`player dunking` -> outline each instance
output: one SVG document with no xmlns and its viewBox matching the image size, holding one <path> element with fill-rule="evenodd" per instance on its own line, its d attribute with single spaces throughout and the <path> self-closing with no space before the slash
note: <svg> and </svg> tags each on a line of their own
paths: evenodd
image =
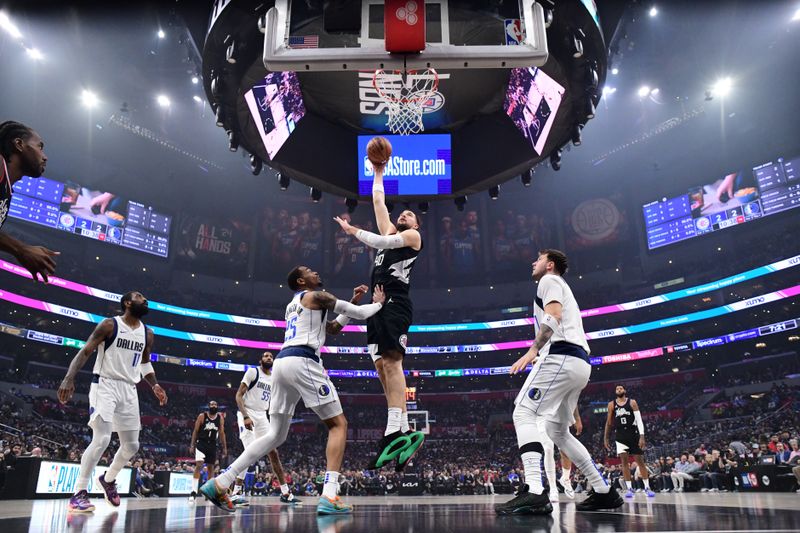
<svg viewBox="0 0 800 533">
<path fill-rule="evenodd" d="M 604 445 L 607 450 L 612 451 L 609 441 L 612 424 L 616 429 L 615 439 L 616 453 L 620 456 L 622 471 L 626 486 L 625 498 L 633 498 L 632 482 L 630 467 L 628 460 L 629 455 L 633 456 L 639 468 L 640 475 L 644 484 L 647 497 L 655 497 L 655 492 L 651 490 L 649 482 L 649 474 L 643 456 L 643 449 L 645 444 L 643 420 L 637 402 L 627 397 L 625 387 L 618 384 L 615 389 L 616 398 L 608 404 L 608 413 L 604 433 Z"/>
<path fill-rule="evenodd" d="M 204 463 L 208 466 L 209 478 L 213 477 L 214 470 L 219 461 L 217 454 L 217 439 L 222 445 L 222 457 L 227 457 L 227 442 L 224 427 L 224 414 L 218 412 L 218 402 L 211 400 L 208 404 L 207 412 L 200 413 L 196 419 L 192 435 L 189 453 L 195 455 L 195 464 L 192 483 L 192 492 L 189 497 L 189 502 L 194 502 L 198 492 L 199 482 Z"/>
<path fill-rule="evenodd" d="M 92 513 L 96 507 L 88 500 L 87 488 L 93 471 L 110 442 L 112 432 L 117 432 L 120 445 L 109 468 L 98 480 L 109 503 L 117 508 L 121 504 L 115 480 L 118 474 L 139 449 L 139 434 L 141 427 L 138 398 L 136 385 L 143 376 L 151 387 L 161 406 L 167 404 L 167 395 L 157 382 L 150 358 L 155 334 L 140 320 L 148 311 L 148 300 L 140 292 L 128 292 L 120 298 L 123 315 L 105 319 L 96 327 L 84 346 L 73 359 L 58 391 L 59 402 L 67 403 L 75 391 L 74 378 L 96 349 L 97 356 L 93 371 L 93 377 L 89 392 L 89 425 L 92 429 L 92 440 L 82 455 L 80 471 L 75 487 L 75 491 L 68 504 L 69 513 Z"/>
<path fill-rule="evenodd" d="M 568 455 L 589 481 L 594 491 L 575 508 L 579 510 L 613 509 L 624 503 L 614 488 L 608 485 L 597 470 L 589 452 L 569 431 L 581 391 L 587 385 L 591 371 L 588 355 L 589 347 L 586 340 L 579 308 L 570 288 L 562 277 L 568 268 L 567 256 L 558 250 L 542 250 L 533 265 L 532 277 L 538 284 L 534 305 L 534 312 L 538 329 L 532 347 L 510 367 L 512 375 L 522 371 L 543 356 L 541 365 L 529 374 L 515 401 L 513 419 L 525 474 L 525 483 L 520 488 L 515 498 L 494 508 L 498 514 L 550 514 L 553 508 L 542 484 L 541 462 L 544 452 L 542 432 L 539 427 L 539 419 L 544 418 L 546 433 L 559 448 Z"/>
<path fill-rule="evenodd" d="M 236 401 L 238 408 L 237 417 L 240 439 L 245 449 L 256 439 L 266 435 L 269 425 L 268 411 L 271 397 L 273 356 L 272 352 L 266 351 L 260 357 L 259 366 L 250 368 L 245 372 L 236 394 Z M 290 491 L 285 479 L 284 473 L 277 450 L 273 450 L 267 453 L 272 469 L 280 483 L 281 494 L 280 501 L 284 503 L 295 504 L 301 503 Z M 246 472 L 242 472 L 237 475 L 231 499 L 236 507 L 249 505 L 240 493 L 243 487 Z"/>
<path fill-rule="evenodd" d="M 327 334 L 336 335 L 349 321 L 349 317 L 366 320 L 380 310 L 384 301 L 383 289 L 378 286 L 373 289 L 373 303 L 361 306 L 355 305 L 368 290 L 366 286 L 355 287 L 351 303 L 336 299 L 332 294 L 318 290 L 323 285 L 319 275 L 308 267 L 300 266 L 292 270 L 288 277 L 288 287 L 296 293 L 286 308 L 286 328 L 284 344 L 274 360 L 269 413 L 269 428 L 267 434 L 254 440 L 226 471 L 203 485 L 200 490 L 213 504 L 231 513 L 235 509 L 227 494 L 227 489 L 239 473 L 243 472 L 259 458 L 281 445 L 287 438 L 295 408 L 300 399 L 319 416 L 329 430 L 326 453 L 327 465 L 322 494 L 317 507 L 317 513 L 323 515 L 352 513 L 352 507 L 338 498 L 339 478 L 347 436 L 347 424 L 337 392 L 321 363 L 320 354 Z M 335 320 L 326 321 L 329 312 L 340 313 Z"/>
<path fill-rule="evenodd" d="M 403 364 L 407 343 L 407 335 L 412 322 L 413 307 L 409 295 L 411 272 L 423 245 L 419 231 L 420 221 L 412 210 L 404 210 L 393 225 L 386 206 L 383 179 L 384 166 L 392 152 L 387 140 L 376 136 L 368 146 L 368 154 L 374 165 L 374 176 L 372 194 L 373 206 L 380 235 L 356 228 L 340 217 L 334 217 L 342 230 L 378 251 L 375 258 L 371 283 L 373 288 L 378 285 L 383 286 L 386 296 L 386 303 L 382 310 L 367 321 L 367 333 L 370 354 L 373 360 L 387 399 L 388 409 L 387 424 L 384 437 L 379 441 L 376 454 L 366 468 L 371 469 L 379 468 L 396 459 L 397 463 L 396 470 L 401 471 L 423 443 L 425 437 L 421 431 L 410 432 L 405 399 L 406 385 Z M 383 160 L 374 159 L 377 152 Z"/>
</svg>

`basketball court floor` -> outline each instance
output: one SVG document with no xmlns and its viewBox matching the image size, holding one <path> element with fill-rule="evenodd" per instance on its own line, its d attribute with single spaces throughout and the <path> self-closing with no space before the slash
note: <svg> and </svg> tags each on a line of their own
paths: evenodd
<svg viewBox="0 0 800 533">
<path fill-rule="evenodd" d="M 305 498 L 306 504 L 292 507 L 281 504 L 277 498 L 255 497 L 250 506 L 230 515 L 203 501 L 191 505 L 184 497 L 148 500 L 123 499 L 121 507 L 113 510 L 104 500 L 96 500 L 97 509 L 93 515 L 66 515 L 67 500 L 0 501 L 0 532 L 5 533 L 28 532 L 44 533 L 67 532 L 224 532 L 275 531 L 335 533 L 378 532 L 457 532 L 462 533 L 495 531 L 514 532 L 567 532 L 602 531 L 606 532 L 657 531 L 752 532 L 756 533 L 800 531 L 800 495 L 793 493 L 660 494 L 651 501 L 641 494 L 616 512 L 576 512 L 574 502 L 562 496 L 551 516 L 497 517 L 493 511 L 493 504 L 509 499 L 509 495 L 440 497 L 351 497 L 346 499 L 355 506 L 355 513 L 349 516 L 317 517 L 316 498 Z"/>
</svg>

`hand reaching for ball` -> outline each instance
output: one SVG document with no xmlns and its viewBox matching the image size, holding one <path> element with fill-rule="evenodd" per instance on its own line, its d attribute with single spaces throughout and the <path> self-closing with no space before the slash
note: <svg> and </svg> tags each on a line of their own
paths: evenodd
<svg viewBox="0 0 800 533">
<path fill-rule="evenodd" d="M 369 142 L 367 146 L 367 156 L 376 172 L 376 173 L 381 172 L 391 157 L 392 153 L 392 145 L 385 137 L 374 137 Z"/>
</svg>

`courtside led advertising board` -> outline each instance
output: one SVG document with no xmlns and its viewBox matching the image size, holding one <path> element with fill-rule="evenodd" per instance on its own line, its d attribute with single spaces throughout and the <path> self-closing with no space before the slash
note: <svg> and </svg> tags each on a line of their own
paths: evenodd
<svg viewBox="0 0 800 533">
<path fill-rule="evenodd" d="M 450 194 L 452 189 L 451 140 L 450 134 L 422 134 L 409 136 L 393 135 L 385 135 L 392 145 L 392 155 L 384 171 L 384 188 L 387 196 L 419 195 L 443 195 Z M 363 135 L 358 138 L 359 195 L 371 196 L 374 171 L 367 157 L 367 144 L 375 135 Z"/>
</svg>

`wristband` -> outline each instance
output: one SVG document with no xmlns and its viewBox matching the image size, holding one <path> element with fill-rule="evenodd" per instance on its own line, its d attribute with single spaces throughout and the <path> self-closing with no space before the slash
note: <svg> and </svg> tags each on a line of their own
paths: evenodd
<svg viewBox="0 0 800 533">
<path fill-rule="evenodd" d="M 373 183 L 372 192 L 375 193 L 377 192 L 384 193 L 384 187 L 382 183 L 380 184 Z"/>
<path fill-rule="evenodd" d="M 348 325 L 350 321 L 350 317 L 346 317 L 348 316 L 341 314 L 336 317 L 335 321 L 343 327 L 344 327 Z"/>
</svg>

